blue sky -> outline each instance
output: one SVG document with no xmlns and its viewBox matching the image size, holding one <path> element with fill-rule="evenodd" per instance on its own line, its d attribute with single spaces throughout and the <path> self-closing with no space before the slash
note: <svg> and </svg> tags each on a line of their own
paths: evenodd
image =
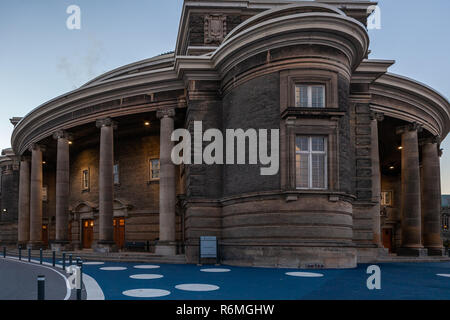
<svg viewBox="0 0 450 320">
<path fill-rule="evenodd" d="M 182 0 L 35 0 L 0 0 L 0 150 L 9 147 L 12 127 L 8 119 L 14 116 L 23 116 L 39 105 L 55 97 L 78 87 L 92 78 L 117 67 L 173 50 L 175 45 L 182 4 Z M 450 10 L 450 0 L 380 0 L 379 4 L 381 11 L 381 30 L 370 30 L 372 58 L 397 60 L 390 72 L 401 74 L 425 83 L 450 98 L 450 62 L 448 56 L 450 45 L 448 33 L 450 22 L 447 15 Z M 443 142 L 444 154 L 441 159 L 442 193 L 450 193 L 450 137 Z M 67 7 L 74 4 L 81 8 L 81 30 L 70 30 L 66 28 Z"/>
</svg>

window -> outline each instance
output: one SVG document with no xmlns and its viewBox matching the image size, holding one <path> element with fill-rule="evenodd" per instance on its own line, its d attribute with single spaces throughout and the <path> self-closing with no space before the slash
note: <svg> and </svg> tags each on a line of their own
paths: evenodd
<svg viewBox="0 0 450 320">
<path fill-rule="evenodd" d="M 42 200 L 43 202 L 47 202 L 48 200 L 48 187 L 46 186 L 42 186 Z"/>
<path fill-rule="evenodd" d="M 82 171 L 82 190 L 84 191 L 89 190 L 90 186 L 90 177 L 89 170 L 87 169 Z"/>
<path fill-rule="evenodd" d="M 114 183 L 115 185 L 119 185 L 120 183 L 119 167 L 119 163 L 115 163 L 117 164 L 114 164 Z"/>
<path fill-rule="evenodd" d="M 303 108 L 325 108 L 325 85 L 295 85 L 295 106 Z"/>
<path fill-rule="evenodd" d="M 150 181 L 157 180 L 159 180 L 160 168 L 160 160 L 158 159 L 150 159 L 149 163 L 150 167 Z"/>
<path fill-rule="evenodd" d="M 442 227 L 444 230 L 448 230 L 449 228 L 449 216 L 446 214 L 445 213 L 442 217 Z"/>
<path fill-rule="evenodd" d="M 322 136 L 296 136 L 296 184 L 298 189 L 327 189 L 327 138 Z"/>
<path fill-rule="evenodd" d="M 381 205 L 384 206 L 392 206 L 393 204 L 393 192 L 391 191 L 382 191 L 381 194 Z"/>
</svg>

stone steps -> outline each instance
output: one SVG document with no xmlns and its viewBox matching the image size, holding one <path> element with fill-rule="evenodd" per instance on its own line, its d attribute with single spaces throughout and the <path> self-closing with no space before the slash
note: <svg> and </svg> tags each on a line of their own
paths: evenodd
<svg viewBox="0 0 450 320">
<path fill-rule="evenodd" d="M 186 260 L 185 255 L 166 256 L 156 255 L 151 253 L 129 252 L 107 253 L 99 253 L 91 251 L 67 251 L 66 254 L 67 261 L 70 253 L 74 261 L 79 256 L 82 260 L 97 261 L 122 262 L 135 262 L 154 263 L 177 264 L 186 264 Z M 43 258 L 52 258 L 52 251 L 48 250 L 43 250 Z M 33 250 L 31 253 L 33 259 L 39 258 L 39 250 Z M 16 250 L 8 250 L 6 254 L 19 256 L 17 248 Z M 28 252 L 25 248 L 22 252 L 22 259 L 27 259 Z M 62 252 L 56 252 L 56 259 L 58 262 L 62 257 Z"/>
</svg>

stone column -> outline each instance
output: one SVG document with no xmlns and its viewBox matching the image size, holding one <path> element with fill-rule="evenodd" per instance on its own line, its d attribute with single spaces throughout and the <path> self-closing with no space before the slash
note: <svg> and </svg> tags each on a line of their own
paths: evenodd
<svg viewBox="0 0 450 320">
<path fill-rule="evenodd" d="M 159 241 L 155 253 L 161 255 L 176 255 L 176 242 L 175 219 L 176 195 L 175 166 L 171 159 L 171 153 L 173 146 L 171 139 L 171 135 L 174 129 L 174 124 L 175 108 L 163 109 L 158 111 L 157 115 L 160 120 L 160 180 L 159 185 L 160 189 L 159 194 Z"/>
<path fill-rule="evenodd" d="M 428 250 L 428 255 L 438 255 L 442 256 L 445 252 L 441 238 L 441 208 L 440 179 L 439 141 L 439 137 L 432 138 L 421 140 L 422 150 L 422 212 L 423 224 L 422 228 L 423 236 L 423 244 Z"/>
<path fill-rule="evenodd" d="M 30 238 L 30 158 L 25 156 L 21 158 L 20 169 L 19 192 L 19 202 L 18 225 L 18 244 L 24 246 L 29 242 Z"/>
<path fill-rule="evenodd" d="M 99 179 L 99 240 L 95 249 L 97 252 L 106 252 L 117 251 L 117 250 L 114 240 L 113 217 L 114 185 L 114 175 L 113 171 L 114 163 L 114 131 L 117 127 L 117 124 L 110 118 L 97 120 L 96 126 L 101 129 L 100 146 Z"/>
<path fill-rule="evenodd" d="M 384 120 L 384 115 L 381 113 L 371 112 L 371 147 L 372 169 L 372 201 L 376 204 L 373 213 L 373 224 L 372 228 L 373 232 L 373 243 L 377 245 L 378 247 L 382 247 L 381 240 L 381 223 L 380 219 L 381 203 L 380 205 L 381 197 L 381 184 L 380 163 L 379 154 L 378 131 L 378 122 Z"/>
<path fill-rule="evenodd" d="M 46 149 L 42 146 L 34 143 L 30 148 L 32 155 L 31 165 L 30 204 L 30 239 L 28 247 L 36 250 L 42 246 L 42 212 L 43 211 L 42 200 L 43 167 L 43 152 Z"/>
<path fill-rule="evenodd" d="M 57 251 L 64 250 L 68 243 L 68 226 L 69 204 L 69 180 L 70 176 L 69 157 L 69 140 L 70 138 L 68 133 L 62 130 L 61 130 L 53 134 L 53 138 L 57 140 L 57 157 L 56 180 L 56 240 L 52 247 Z"/>
<path fill-rule="evenodd" d="M 401 214 L 402 212 L 401 232 L 402 236 L 401 247 L 398 251 L 398 255 L 419 256 L 426 255 L 426 249 L 423 248 L 421 238 L 421 196 L 420 179 L 419 156 L 418 133 L 422 128 L 416 122 L 403 127 L 397 128 L 397 133 L 401 135 L 402 144 L 401 163 L 401 184 L 402 188 L 401 201 Z"/>
</svg>

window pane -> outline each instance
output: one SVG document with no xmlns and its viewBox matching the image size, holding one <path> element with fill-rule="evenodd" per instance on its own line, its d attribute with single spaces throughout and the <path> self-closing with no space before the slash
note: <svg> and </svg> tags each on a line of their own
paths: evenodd
<svg viewBox="0 0 450 320">
<path fill-rule="evenodd" d="M 296 151 L 300 152 L 301 151 L 309 151 L 309 141 L 308 137 L 305 137 L 299 136 L 297 137 L 296 138 Z"/>
<path fill-rule="evenodd" d="M 297 187 L 302 188 L 308 188 L 309 186 L 309 169 L 308 171 L 309 163 L 309 154 L 297 154 L 296 157 L 296 175 Z"/>
<path fill-rule="evenodd" d="M 324 106 L 324 87 L 322 86 L 312 86 L 312 107 L 315 108 L 323 108 Z"/>
<path fill-rule="evenodd" d="M 160 163 L 159 159 L 153 159 L 151 160 L 150 161 L 150 171 L 151 179 L 157 179 L 159 178 L 160 170 Z"/>
<path fill-rule="evenodd" d="M 115 164 L 114 167 L 114 184 L 119 184 L 120 180 L 119 182 L 119 164 Z"/>
<path fill-rule="evenodd" d="M 308 86 L 304 85 L 297 85 L 295 89 L 295 99 L 296 107 L 308 107 Z"/>
<path fill-rule="evenodd" d="M 325 188 L 325 154 L 312 154 L 312 188 Z"/>
<path fill-rule="evenodd" d="M 312 151 L 325 151 L 325 138 L 323 137 L 312 137 Z"/>
</svg>

